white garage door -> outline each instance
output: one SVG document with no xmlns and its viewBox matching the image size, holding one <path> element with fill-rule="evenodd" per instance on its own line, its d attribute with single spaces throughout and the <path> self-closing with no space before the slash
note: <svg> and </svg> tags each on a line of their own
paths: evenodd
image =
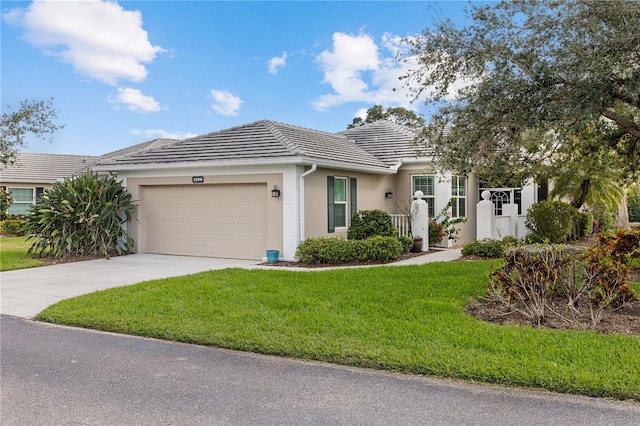
<svg viewBox="0 0 640 426">
<path fill-rule="evenodd" d="M 145 252 L 150 253 L 250 259 L 260 259 L 264 256 L 267 245 L 267 184 L 217 184 L 213 185 L 146 186 L 143 191 L 144 215 L 144 230 Z"/>
</svg>

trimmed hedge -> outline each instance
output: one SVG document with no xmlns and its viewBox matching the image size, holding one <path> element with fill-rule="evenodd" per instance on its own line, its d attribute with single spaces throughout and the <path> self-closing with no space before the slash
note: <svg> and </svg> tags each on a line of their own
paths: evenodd
<svg viewBox="0 0 640 426">
<path fill-rule="evenodd" d="M 371 261 L 389 262 L 394 260 L 403 253 L 403 245 L 398 238 L 392 237 L 375 236 L 364 240 L 347 240 L 340 238 L 328 238 L 324 237 L 305 239 L 297 248 L 295 256 L 302 262 L 307 263 L 330 264 L 353 263 L 363 263 Z"/>
<path fill-rule="evenodd" d="M 472 242 L 464 245 L 461 251 L 462 255 L 467 256 L 475 256 L 483 258 L 499 258 L 503 257 L 506 248 L 511 247 L 517 244 L 514 237 L 506 237 L 502 240 L 487 239 L 479 240 L 475 240 Z"/>
<path fill-rule="evenodd" d="M 553 200 L 546 200 L 532 205 L 527 212 L 526 219 L 526 225 L 533 233 L 554 244 L 566 242 L 570 237 L 574 228 L 574 218 L 577 214 L 577 209 L 569 204 L 564 202 Z"/>
<path fill-rule="evenodd" d="M 374 210 L 363 210 L 354 214 L 351 219 L 351 224 L 348 233 L 348 240 L 362 240 L 377 236 L 381 236 L 390 237 L 396 235 L 397 232 L 393 225 L 391 215 L 381 210 L 378 209 Z"/>
</svg>

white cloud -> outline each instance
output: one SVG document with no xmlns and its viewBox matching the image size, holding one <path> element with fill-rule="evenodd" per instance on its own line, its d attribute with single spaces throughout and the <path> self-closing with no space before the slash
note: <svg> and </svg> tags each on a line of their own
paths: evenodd
<svg viewBox="0 0 640 426">
<path fill-rule="evenodd" d="M 384 34 L 379 46 L 369 34 L 352 35 L 337 32 L 333 36 L 333 50 L 325 50 L 316 58 L 324 74 L 324 81 L 331 85 L 333 92 L 319 96 L 312 104 L 317 110 L 324 110 L 350 102 L 365 102 L 371 104 L 379 104 L 386 107 L 395 106 L 401 106 L 409 109 L 416 108 L 411 103 L 409 92 L 398 78 L 408 72 L 409 65 L 396 61 L 396 54 L 403 49 L 400 37 Z"/>
<path fill-rule="evenodd" d="M 158 53 L 165 51 L 160 47 L 149 43 L 148 34 L 142 27 L 142 17 L 140 11 L 126 11 L 117 2 L 96 0 L 86 1 L 52 1 L 36 0 L 24 9 L 14 9 L 3 16 L 7 21 L 23 28 L 28 42 L 42 50 L 45 54 L 54 56 L 72 65 L 77 72 L 108 84 L 116 84 L 120 79 L 138 82 L 145 79 L 148 72 L 144 64 L 152 62 Z"/>
<path fill-rule="evenodd" d="M 165 130 L 161 129 L 150 129 L 144 130 L 134 129 L 131 134 L 138 135 L 142 135 L 149 139 L 155 139 L 159 138 L 168 139 L 175 139 L 180 140 L 190 138 L 197 136 L 198 135 L 193 133 L 187 132 L 169 132 Z"/>
<path fill-rule="evenodd" d="M 277 74 L 279 68 L 286 66 L 286 60 L 288 55 L 286 51 L 284 51 L 281 57 L 274 57 L 269 60 L 268 67 L 268 72 L 272 74 Z"/>
<path fill-rule="evenodd" d="M 367 114 L 368 108 L 359 108 L 354 115 L 354 118 L 360 118 L 363 120 L 365 120 L 367 116 Z"/>
<path fill-rule="evenodd" d="M 124 104 L 129 110 L 146 113 L 160 111 L 161 108 L 159 103 L 153 97 L 144 95 L 140 90 L 131 88 L 118 88 L 118 92 L 115 97 L 111 96 L 107 99 L 111 102 L 118 104 Z"/>
<path fill-rule="evenodd" d="M 245 102 L 238 97 L 227 91 L 212 89 L 211 92 L 211 96 L 213 100 L 211 107 L 213 110 L 222 115 L 229 116 L 234 116 L 238 114 L 241 104 Z"/>
</svg>

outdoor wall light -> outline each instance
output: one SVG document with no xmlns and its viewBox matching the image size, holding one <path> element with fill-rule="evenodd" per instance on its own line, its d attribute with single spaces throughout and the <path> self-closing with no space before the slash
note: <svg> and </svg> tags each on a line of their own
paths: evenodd
<svg viewBox="0 0 640 426">
<path fill-rule="evenodd" d="M 394 198 L 393 197 L 393 193 L 390 187 L 385 193 L 385 198 L 390 199 Z"/>
<path fill-rule="evenodd" d="M 272 190 L 271 191 L 271 196 L 274 198 L 279 198 L 281 193 L 277 185 L 274 185 Z"/>
</svg>

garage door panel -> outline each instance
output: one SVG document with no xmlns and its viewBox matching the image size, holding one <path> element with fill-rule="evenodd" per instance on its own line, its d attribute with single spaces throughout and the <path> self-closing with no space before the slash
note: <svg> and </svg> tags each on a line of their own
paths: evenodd
<svg viewBox="0 0 640 426">
<path fill-rule="evenodd" d="M 152 253 L 257 259 L 263 258 L 267 245 L 267 188 L 266 184 L 233 184 L 215 185 L 146 187 L 144 191 L 145 221 L 145 252 Z"/>
</svg>

